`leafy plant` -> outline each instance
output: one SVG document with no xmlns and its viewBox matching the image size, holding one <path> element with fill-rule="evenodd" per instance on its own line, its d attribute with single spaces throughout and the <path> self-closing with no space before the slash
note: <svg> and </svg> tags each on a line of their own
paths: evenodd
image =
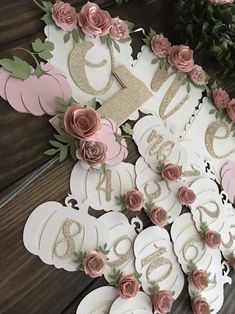
<svg viewBox="0 0 235 314">
<path fill-rule="evenodd" d="M 221 78 L 227 78 L 225 77 L 235 78 L 235 5 L 233 4 L 214 5 L 207 0 L 182 0 L 182 9 L 177 27 L 180 32 L 182 38 L 188 45 L 194 49 L 196 56 L 206 52 L 208 54 L 217 61 L 216 66 L 217 71 Z"/>
</svg>

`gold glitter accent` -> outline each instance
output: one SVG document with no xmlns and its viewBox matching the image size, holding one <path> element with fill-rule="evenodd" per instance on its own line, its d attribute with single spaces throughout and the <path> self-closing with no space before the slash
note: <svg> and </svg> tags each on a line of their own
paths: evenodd
<svg viewBox="0 0 235 314">
<path fill-rule="evenodd" d="M 182 253 L 185 260 L 185 261 L 189 262 L 190 260 L 194 261 L 198 256 L 199 254 L 199 250 L 197 246 L 195 245 L 198 243 L 202 243 L 202 241 L 200 237 L 199 236 L 195 236 L 193 237 L 188 241 L 187 241 L 183 247 Z M 195 254 L 193 258 L 192 259 L 191 257 L 189 261 L 186 257 L 187 252 L 190 248 L 194 248 L 195 252 Z"/>
<path fill-rule="evenodd" d="M 76 246 L 74 241 L 73 238 L 74 237 L 80 233 L 81 233 L 82 229 L 82 228 L 81 224 L 74 220 L 71 220 L 67 219 L 61 228 L 65 238 L 60 240 L 55 243 L 54 248 L 54 254 L 59 258 L 66 259 L 71 257 L 75 251 Z M 59 255 L 57 251 L 58 245 L 64 242 L 67 242 L 67 248 L 66 252 L 62 255 Z M 70 229 L 73 224 L 77 225 L 78 231 L 72 234 L 71 235 Z"/>
<path fill-rule="evenodd" d="M 148 185 L 150 184 L 146 183 L 148 184 L 145 184 L 144 188 L 144 192 L 148 199 L 152 200 L 153 199 L 157 199 L 161 194 L 161 188 L 159 184 L 157 183 L 159 182 L 154 182 L 157 186 L 157 190 L 155 192 L 149 193 L 147 190 Z"/>
<path fill-rule="evenodd" d="M 191 177 L 198 176 L 200 175 L 200 171 L 194 168 L 193 164 L 191 167 L 193 170 L 190 170 L 182 172 L 182 176 L 187 177 Z"/>
<path fill-rule="evenodd" d="M 229 239 L 228 243 L 226 243 L 222 242 L 222 244 L 226 249 L 230 249 L 233 245 L 234 239 L 235 241 L 235 235 L 234 237 L 230 231 L 229 234 L 230 239 Z"/>
<path fill-rule="evenodd" d="M 171 153 L 175 145 L 175 143 L 171 141 L 167 141 L 163 143 L 160 147 L 157 152 L 157 160 L 161 161 L 165 161 L 167 158 Z"/>
<path fill-rule="evenodd" d="M 217 159 L 221 159 L 225 158 L 229 156 L 235 152 L 235 149 L 224 155 L 218 156 L 220 155 L 217 155 L 214 149 L 214 140 L 217 139 L 225 139 L 229 137 L 230 130 L 230 126 L 226 123 L 223 121 L 213 121 L 208 127 L 206 131 L 205 138 L 205 144 L 208 151 L 212 157 Z M 217 131 L 221 128 L 224 128 L 226 132 L 227 133 L 223 136 L 216 136 Z"/>
<path fill-rule="evenodd" d="M 176 72 L 174 72 L 168 73 L 168 70 L 164 69 L 160 69 L 160 67 L 158 67 L 153 76 L 153 78 L 151 84 L 151 89 L 155 92 L 157 92 L 166 80 Z"/>
<path fill-rule="evenodd" d="M 181 80 L 179 80 L 177 76 L 176 77 L 169 88 L 164 97 L 160 105 L 159 112 L 160 117 L 163 119 L 167 119 L 180 109 L 189 98 L 189 96 L 188 94 L 184 96 L 184 98 L 171 110 L 166 114 L 166 111 L 170 103 L 175 96 L 181 86 Z"/>
<path fill-rule="evenodd" d="M 170 266 L 168 271 L 160 277 L 157 281 L 160 282 L 164 280 L 169 276 L 172 271 L 172 265 L 171 261 L 167 258 L 163 257 L 159 257 L 163 254 L 167 252 L 166 248 L 164 247 L 159 248 L 159 249 L 143 259 L 142 258 L 141 264 L 142 268 L 147 265 L 148 265 L 146 272 L 146 276 L 148 281 L 150 281 L 150 274 L 159 267 L 167 264 Z"/>
<path fill-rule="evenodd" d="M 155 154 L 157 153 L 153 151 L 157 148 L 157 147 L 162 141 L 163 140 L 163 136 L 162 135 L 157 133 L 156 130 L 152 130 L 150 134 L 147 139 L 147 141 L 150 145 L 152 142 L 152 145 L 149 150 L 149 155 L 151 156 Z"/>
<path fill-rule="evenodd" d="M 96 189 L 97 190 L 102 191 L 104 192 L 106 197 L 106 201 L 110 201 L 111 200 L 112 192 L 113 192 L 112 185 L 112 171 L 109 169 L 107 169 L 104 174 L 100 172 L 99 183 Z M 102 185 L 105 181 L 106 185 L 105 183 L 105 188 L 102 187 Z"/>
<path fill-rule="evenodd" d="M 112 262 L 108 262 L 107 264 L 111 267 L 113 268 L 115 267 L 119 267 L 131 259 L 133 255 L 132 242 L 132 240 L 126 235 L 122 235 L 124 236 L 119 237 L 115 242 L 113 246 L 113 250 L 115 255 L 120 258 Z M 118 253 L 117 248 L 120 242 L 125 241 L 126 239 L 129 243 L 129 247 L 125 254 L 121 253 Z"/>
<path fill-rule="evenodd" d="M 119 126 L 124 123 L 133 112 L 134 112 L 145 102 L 152 96 L 152 94 L 145 84 L 134 76 L 131 73 L 125 66 L 119 66 L 114 69 L 113 73 L 123 87 L 123 89 L 113 96 L 104 104 L 98 109 L 99 114 L 105 118 L 109 118 L 115 121 Z"/>
<path fill-rule="evenodd" d="M 210 201 L 207 203 L 214 204 L 216 206 L 216 210 L 213 212 L 209 210 L 209 209 L 204 206 L 200 205 L 196 207 L 197 211 L 198 209 L 200 213 L 200 215 L 202 215 L 202 211 L 206 213 L 209 217 L 213 218 L 217 218 L 219 216 L 220 212 L 219 205 L 214 201 Z"/>
<path fill-rule="evenodd" d="M 88 66 L 94 68 L 99 68 L 107 64 L 107 60 L 103 60 L 103 61 L 97 64 L 92 63 L 86 60 L 85 57 L 87 53 L 94 45 L 92 42 L 80 42 L 78 45 L 77 43 L 70 53 L 68 63 L 71 76 L 75 83 L 80 89 L 89 94 L 97 96 L 98 95 L 103 95 L 108 92 L 108 90 L 112 87 L 113 81 L 113 77 L 111 73 L 110 74 L 109 80 L 106 85 L 103 89 L 99 90 L 94 89 L 90 84 L 86 74 L 86 70 L 85 67 Z M 111 60 L 111 72 L 115 66 L 113 49 L 110 45 L 109 49 Z"/>
</svg>

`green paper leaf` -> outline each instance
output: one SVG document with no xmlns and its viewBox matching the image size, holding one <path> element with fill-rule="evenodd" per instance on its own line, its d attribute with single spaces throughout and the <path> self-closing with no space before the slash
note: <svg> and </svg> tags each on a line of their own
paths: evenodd
<svg viewBox="0 0 235 314">
<path fill-rule="evenodd" d="M 150 39 L 149 38 L 146 38 L 142 39 L 143 41 L 146 45 L 146 46 L 150 46 Z"/>
<path fill-rule="evenodd" d="M 42 3 L 45 9 L 49 12 L 50 12 L 53 6 L 54 5 L 50 2 L 46 1 L 42 1 Z"/>
<path fill-rule="evenodd" d="M 72 37 L 75 43 L 78 43 L 80 38 L 79 35 L 78 31 L 75 29 L 72 31 Z"/>
<path fill-rule="evenodd" d="M 42 20 L 46 23 L 44 24 L 50 25 L 54 24 L 54 22 L 51 16 L 51 14 L 47 13 L 40 19 Z"/>
<path fill-rule="evenodd" d="M 50 149 L 46 151 L 45 150 L 44 154 L 50 156 L 57 154 L 58 150 L 59 149 Z"/>
<path fill-rule="evenodd" d="M 60 134 L 54 134 L 55 139 L 61 142 L 61 143 L 70 144 L 71 144 L 75 142 L 75 139 L 69 136 L 64 133 Z"/>
<path fill-rule="evenodd" d="M 154 58 L 151 63 L 152 64 L 156 64 L 160 61 L 158 60 L 160 59 Z"/>
<path fill-rule="evenodd" d="M 79 37 L 79 38 L 84 41 L 85 39 L 85 35 L 80 28 L 77 29 Z"/>
<path fill-rule="evenodd" d="M 106 44 L 108 37 L 109 36 L 101 36 L 100 39 L 102 43 L 102 44 Z"/>
<path fill-rule="evenodd" d="M 131 136 L 133 135 L 133 130 L 129 123 L 125 123 L 122 127 L 122 130 L 127 134 Z"/>
<path fill-rule="evenodd" d="M 190 83 L 188 81 L 186 89 L 188 94 L 190 93 L 191 89 Z"/>
<path fill-rule="evenodd" d="M 149 36 L 151 40 L 152 38 L 152 37 L 156 36 L 156 31 L 154 30 L 150 27 L 150 31 Z"/>
<path fill-rule="evenodd" d="M 68 32 L 64 35 L 63 40 L 64 38 L 64 43 L 67 43 L 70 39 L 70 32 Z"/>
<path fill-rule="evenodd" d="M 121 39 L 118 41 L 121 43 L 125 43 L 129 41 L 131 41 L 131 37 L 127 36 L 129 37 Z"/>
<path fill-rule="evenodd" d="M 116 41 L 114 40 L 112 41 L 115 49 L 120 53 L 120 47 Z"/>
<path fill-rule="evenodd" d="M 134 28 L 134 23 L 126 20 L 124 22 L 126 23 L 128 28 L 129 32 L 132 32 Z"/>
<path fill-rule="evenodd" d="M 211 109 L 209 112 L 209 114 L 213 114 L 218 110 L 216 109 Z"/>
<path fill-rule="evenodd" d="M 14 55 L 13 60 L 11 59 L 6 58 L 0 59 L 0 64 L 5 70 L 9 72 L 11 76 L 24 80 L 28 78 L 30 76 L 31 72 L 31 68 L 28 63 L 21 59 L 15 56 Z"/>
<path fill-rule="evenodd" d="M 95 97 L 93 98 L 86 103 L 86 107 L 87 106 L 94 109 L 95 111 L 96 109 L 96 98 Z"/>
<path fill-rule="evenodd" d="M 63 146 L 64 145 L 60 143 L 60 142 L 52 140 L 50 140 L 49 143 L 54 147 L 58 148 L 62 148 Z"/>
<path fill-rule="evenodd" d="M 35 52 L 36 52 L 40 58 L 47 61 L 48 60 L 52 58 L 53 56 L 51 52 L 52 51 L 54 50 L 54 44 L 52 42 L 48 41 L 46 41 L 42 42 L 41 39 L 37 39 L 32 43 L 32 47 L 34 51 Z"/>
<path fill-rule="evenodd" d="M 59 161 L 62 161 L 66 159 L 68 152 L 68 147 L 64 146 L 62 147 L 64 148 L 61 148 L 59 157 Z"/>
</svg>

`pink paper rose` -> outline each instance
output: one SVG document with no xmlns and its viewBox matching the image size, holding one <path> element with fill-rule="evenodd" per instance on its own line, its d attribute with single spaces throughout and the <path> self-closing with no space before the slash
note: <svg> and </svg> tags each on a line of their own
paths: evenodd
<svg viewBox="0 0 235 314">
<path fill-rule="evenodd" d="M 206 74 L 204 70 L 203 70 L 201 66 L 195 65 L 194 65 L 193 69 L 189 72 L 189 76 L 192 82 L 195 84 L 201 86 L 199 85 L 204 85 L 206 80 Z"/>
<path fill-rule="evenodd" d="M 169 62 L 179 70 L 179 71 L 184 72 L 189 72 L 193 69 L 194 65 L 193 52 L 188 46 L 181 45 L 177 46 L 172 46 L 169 53 Z"/>
<path fill-rule="evenodd" d="M 125 196 L 125 203 L 127 208 L 132 211 L 140 211 L 143 206 L 144 202 L 144 196 L 140 191 L 134 190 L 129 190 Z"/>
<path fill-rule="evenodd" d="M 160 207 L 156 206 L 151 209 L 149 213 L 149 217 L 153 224 L 158 225 L 156 226 L 164 227 L 167 223 L 168 215 L 166 210 Z"/>
<path fill-rule="evenodd" d="M 228 93 L 220 88 L 217 88 L 213 90 L 212 97 L 214 104 L 217 108 L 222 109 L 227 108 L 230 101 L 230 99 Z"/>
<path fill-rule="evenodd" d="M 121 277 L 118 283 L 118 287 L 119 293 L 122 298 L 127 299 L 135 297 L 139 290 L 139 283 L 137 279 L 132 275 L 128 275 Z"/>
<path fill-rule="evenodd" d="M 209 283 L 209 279 L 207 273 L 205 271 L 201 270 L 195 269 L 192 274 L 191 279 L 197 290 L 202 291 L 206 288 L 207 288 Z"/>
<path fill-rule="evenodd" d="M 52 17 L 56 25 L 66 32 L 70 32 L 77 28 L 77 14 L 75 8 L 72 7 L 69 3 L 65 3 L 61 1 L 62 2 L 55 3 L 52 8 Z"/>
<path fill-rule="evenodd" d="M 221 236 L 218 232 L 211 230 L 207 230 L 209 231 L 206 231 L 204 238 L 205 243 L 206 243 L 210 248 L 215 249 L 219 247 L 221 243 Z"/>
<path fill-rule="evenodd" d="M 83 168 L 87 169 L 91 168 L 92 169 L 97 169 L 101 167 L 105 162 L 106 158 L 106 154 L 107 148 L 105 144 L 101 142 L 93 140 L 91 141 L 80 141 L 79 146 L 79 147 L 76 151 L 76 155 L 80 162 Z"/>
<path fill-rule="evenodd" d="M 227 112 L 230 119 L 235 123 L 235 98 L 233 98 L 229 103 L 227 108 Z"/>
<path fill-rule="evenodd" d="M 214 5 L 220 5 L 234 3 L 234 0 L 208 0 Z"/>
<path fill-rule="evenodd" d="M 199 297 L 197 298 L 195 298 L 192 303 L 193 313 L 196 314 L 209 314 L 211 313 L 209 304 L 207 302 L 205 298 Z"/>
<path fill-rule="evenodd" d="M 185 186 L 185 187 L 180 188 L 178 192 L 178 198 L 180 202 L 184 205 L 188 205 L 194 203 L 195 199 L 196 201 L 196 196 L 194 192 L 190 188 Z"/>
<path fill-rule="evenodd" d="M 124 21 L 117 17 L 112 19 L 112 24 L 110 29 L 110 33 L 109 33 L 112 38 L 118 40 L 127 38 L 129 35 L 129 30 L 127 25 Z"/>
<path fill-rule="evenodd" d="M 232 204 L 235 204 L 235 162 L 229 161 L 222 167 L 221 172 L 221 181 L 223 189 L 227 194 L 229 199 Z"/>
<path fill-rule="evenodd" d="M 105 267 L 106 263 L 106 259 L 104 255 L 101 252 L 91 251 L 85 258 L 83 261 L 84 272 L 92 278 L 101 277 L 104 272 Z"/>
<path fill-rule="evenodd" d="M 172 181 L 176 181 L 179 180 L 182 174 L 182 167 L 175 164 L 169 163 L 162 168 L 161 173 L 162 176 L 164 180 Z"/>
<path fill-rule="evenodd" d="M 168 56 L 171 46 L 171 44 L 168 39 L 161 34 L 158 34 L 153 37 L 151 41 L 151 46 L 152 50 L 157 57 L 161 58 L 165 58 Z"/>
<path fill-rule="evenodd" d="M 154 294 L 152 298 L 152 303 L 154 308 L 157 312 L 161 314 L 165 314 L 170 312 L 172 307 L 173 301 L 171 292 L 166 290 L 161 290 Z"/>
<path fill-rule="evenodd" d="M 89 141 L 96 138 L 98 132 L 101 126 L 100 119 L 98 113 L 94 109 L 86 107 L 80 104 L 73 104 L 67 108 L 65 114 L 64 113 L 63 127 L 66 133 L 78 139 L 85 140 Z"/>
<path fill-rule="evenodd" d="M 115 122 L 109 119 L 102 119 L 101 122 L 101 129 L 97 137 L 97 140 L 102 142 L 107 145 L 106 160 L 106 164 L 109 165 L 117 165 L 121 163 L 127 156 L 128 155 L 127 144 L 125 140 L 120 138 L 121 132 L 120 128 L 117 126 Z"/>
<path fill-rule="evenodd" d="M 90 36 L 101 36 L 108 35 L 112 24 L 112 19 L 108 11 L 103 10 L 96 4 L 88 1 L 81 9 L 78 15 L 78 23 L 85 35 Z"/>
</svg>

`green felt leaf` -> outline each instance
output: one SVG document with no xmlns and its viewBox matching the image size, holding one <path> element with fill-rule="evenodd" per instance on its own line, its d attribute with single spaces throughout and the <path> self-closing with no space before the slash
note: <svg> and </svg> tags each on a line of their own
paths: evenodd
<svg viewBox="0 0 235 314">
<path fill-rule="evenodd" d="M 63 40 L 64 38 L 64 43 L 67 43 L 70 39 L 70 32 L 68 32 L 64 35 Z"/>
<path fill-rule="evenodd" d="M 11 76 L 24 80 L 28 78 L 29 77 L 31 72 L 31 68 L 28 63 L 21 59 L 15 56 L 14 55 L 13 60 L 11 59 L 6 58 L 0 59 L 0 64 L 5 70 L 9 72 Z"/>
</svg>

